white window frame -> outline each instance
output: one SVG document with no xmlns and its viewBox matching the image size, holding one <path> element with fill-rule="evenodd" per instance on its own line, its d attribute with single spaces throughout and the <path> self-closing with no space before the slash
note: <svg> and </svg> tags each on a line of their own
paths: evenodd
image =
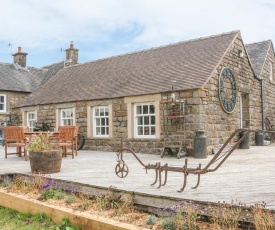
<svg viewBox="0 0 275 230">
<path fill-rule="evenodd" d="M 74 112 L 73 108 L 67 108 L 65 109 L 60 109 L 60 124 L 61 126 L 74 125 Z M 65 117 L 63 117 L 63 113 L 65 112 Z"/>
<path fill-rule="evenodd" d="M 270 69 L 270 81 L 273 81 L 273 66 L 272 62 L 269 63 Z"/>
<path fill-rule="evenodd" d="M 107 106 L 99 106 L 93 108 L 93 136 L 96 137 L 101 137 L 108 138 L 110 135 L 110 108 Z M 101 130 L 102 127 L 105 131 L 105 134 L 102 134 Z M 105 114 L 100 114 L 103 112 Z M 99 133 L 98 131 L 99 129 Z M 106 131 L 107 129 L 107 133 Z"/>
<path fill-rule="evenodd" d="M 134 104 L 134 137 L 137 138 L 156 138 L 157 136 L 156 116 L 156 108 L 155 103 L 136 103 L 138 104 Z M 142 135 L 138 133 L 138 127 L 142 127 L 143 129 L 143 133 Z M 143 106 L 148 106 L 148 113 L 144 113 L 143 108 L 145 107 Z M 149 128 L 149 134 L 147 135 L 144 134 L 145 128 Z M 154 106 L 154 113 L 150 113 L 150 106 Z M 145 124 L 145 117 L 149 117 L 148 124 Z M 142 109 L 141 113 L 136 113 L 138 112 L 138 108 L 140 105 Z M 153 116 L 154 118 L 154 124 L 151 123 L 152 119 Z M 152 129 L 154 126 L 154 134 L 152 134 Z M 138 122 L 139 119 L 142 118 L 142 122 Z"/>
<path fill-rule="evenodd" d="M 6 95 L 4 94 L 0 94 L 0 104 L 3 105 L 3 109 L 0 109 L 0 112 L 6 112 Z M 1 98 L 3 98 L 3 102 L 1 102 Z"/>
<path fill-rule="evenodd" d="M 29 128 L 29 129 L 31 132 L 34 131 L 35 125 L 37 121 L 37 112 L 35 111 L 27 111 L 26 117 L 27 119 L 27 125 Z M 31 114 L 35 115 L 30 119 L 29 115 L 31 115 Z"/>
</svg>

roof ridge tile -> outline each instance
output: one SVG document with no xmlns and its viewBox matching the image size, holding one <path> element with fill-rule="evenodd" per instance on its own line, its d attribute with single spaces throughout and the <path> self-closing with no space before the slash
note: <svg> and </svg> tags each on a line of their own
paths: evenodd
<svg viewBox="0 0 275 230">
<path fill-rule="evenodd" d="M 272 40 L 270 39 L 266 40 L 263 41 L 257 42 L 246 44 L 244 45 L 247 46 L 263 43 L 272 42 Z"/>
</svg>

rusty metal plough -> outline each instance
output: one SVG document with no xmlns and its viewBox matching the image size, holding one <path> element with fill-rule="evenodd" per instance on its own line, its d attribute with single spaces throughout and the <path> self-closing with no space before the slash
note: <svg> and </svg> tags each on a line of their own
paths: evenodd
<svg viewBox="0 0 275 230">
<path fill-rule="evenodd" d="M 185 188 L 187 183 L 187 175 L 192 174 L 197 175 L 197 184 L 191 189 L 195 189 L 199 186 L 201 174 L 205 174 L 209 172 L 213 172 L 217 170 L 231 154 L 239 145 L 246 137 L 250 133 L 261 132 L 261 130 L 237 129 L 231 135 L 228 139 L 214 156 L 205 167 L 202 168 L 200 163 L 197 167 L 192 168 L 188 166 L 188 159 L 185 159 L 185 162 L 183 166 L 169 166 L 168 163 L 163 165 L 159 162 L 154 164 L 150 164 L 150 163 L 146 165 L 141 161 L 133 150 L 129 148 L 123 147 L 123 143 L 122 139 L 120 148 L 117 152 L 117 164 L 115 168 L 116 175 L 121 178 L 125 178 L 129 173 L 129 169 L 123 159 L 123 152 L 132 153 L 135 158 L 136 158 L 146 171 L 151 169 L 155 170 L 156 175 L 155 180 L 151 185 L 155 185 L 158 181 L 159 183 L 158 188 L 165 185 L 167 181 L 168 172 L 179 172 L 184 174 L 183 181 L 183 185 L 178 192 L 182 192 Z M 232 139 L 241 132 L 243 134 L 241 138 L 230 147 L 226 148 L 229 143 L 232 143 Z M 162 184 L 162 172 L 164 172 L 164 180 Z"/>
</svg>

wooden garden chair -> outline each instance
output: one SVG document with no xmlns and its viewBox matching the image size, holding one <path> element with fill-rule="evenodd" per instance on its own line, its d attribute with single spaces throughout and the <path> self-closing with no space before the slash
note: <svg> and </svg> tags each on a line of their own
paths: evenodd
<svg viewBox="0 0 275 230">
<path fill-rule="evenodd" d="M 26 139 L 24 135 L 24 129 L 23 127 L 15 126 L 4 126 L 6 127 L 2 127 L 2 132 L 3 130 L 5 141 L 4 139 L 5 151 L 5 158 L 7 158 L 7 155 L 18 154 L 16 155 L 21 156 L 22 148 L 23 146 L 24 150 L 24 155 L 26 162 L 28 159 L 26 147 L 27 144 Z M 16 152 L 8 153 L 8 147 L 16 147 Z"/>
<path fill-rule="evenodd" d="M 74 154 L 75 136 L 75 126 L 59 126 L 58 130 L 59 134 L 59 139 L 58 144 L 63 150 L 63 156 L 72 155 L 73 160 L 74 158 Z M 71 152 L 68 152 L 68 147 L 71 147 Z"/>
</svg>

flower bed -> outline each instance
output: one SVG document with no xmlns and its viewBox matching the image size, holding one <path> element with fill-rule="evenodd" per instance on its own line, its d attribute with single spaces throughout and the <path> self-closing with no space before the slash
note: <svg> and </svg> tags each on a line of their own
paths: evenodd
<svg viewBox="0 0 275 230">
<path fill-rule="evenodd" d="M 72 225 L 76 225 L 83 229 L 238 229 L 240 223 L 253 220 L 256 229 L 263 229 L 263 227 L 269 227 L 265 229 L 271 229 L 275 228 L 274 215 L 275 214 L 264 208 L 264 204 L 256 205 L 251 209 L 247 208 L 242 204 L 236 205 L 222 203 L 218 205 L 218 209 L 209 207 L 203 210 L 197 205 L 189 201 L 183 201 L 171 207 L 163 209 L 158 214 L 166 213 L 166 216 L 158 216 L 144 212 L 138 211 L 134 205 L 134 198 L 133 194 L 126 192 L 117 193 L 114 187 L 110 187 L 106 193 L 90 194 L 80 192 L 73 186 L 69 186 L 41 175 L 34 175 L 30 180 L 26 180 L 26 176 L 18 175 L 8 175 L 2 176 L 0 194 L 0 205 L 8 208 L 15 209 L 21 212 L 28 212 L 33 214 L 43 212 L 50 217 L 56 222 L 60 222 L 64 217 L 69 219 Z M 204 216 L 207 212 L 212 216 L 207 218 L 209 222 L 202 222 L 200 218 Z"/>
</svg>

